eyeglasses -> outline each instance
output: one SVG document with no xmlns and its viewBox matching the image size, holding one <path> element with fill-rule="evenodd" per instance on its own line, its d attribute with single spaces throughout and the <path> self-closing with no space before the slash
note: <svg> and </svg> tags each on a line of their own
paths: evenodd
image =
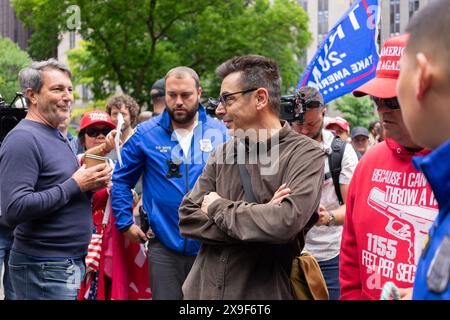
<svg viewBox="0 0 450 320">
<path fill-rule="evenodd" d="M 229 97 L 230 97 L 239 93 L 244 94 L 257 90 L 259 88 L 252 88 L 248 89 L 231 93 L 226 93 L 220 96 L 219 95 L 218 102 L 222 104 L 223 108 L 227 106 L 229 101 Z"/>
<path fill-rule="evenodd" d="M 101 134 L 106 137 L 112 129 L 110 128 L 87 128 L 85 132 L 88 136 L 93 138 L 98 136 Z"/>
<path fill-rule="evenodd" d="M 397 97 L 384 99 L 371 96 L 372 101 L 374 102 L 377 107 L 385 106 L 390 109 L 394 110 L 396 109 L 400 109 L 400 105 L 398 101 Z"/>
</svg>

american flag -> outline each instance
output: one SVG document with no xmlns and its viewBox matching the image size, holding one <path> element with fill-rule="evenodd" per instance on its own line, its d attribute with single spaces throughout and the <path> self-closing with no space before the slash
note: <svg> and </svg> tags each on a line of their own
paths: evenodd
<svg viewBox="0 0 450 320">
<path fill-rule="evenodd" d="M 96 271 L 99 269 L 100 258 L 101 254 L 102 238 L 103 234 L 93 234 L 90 242 L 88 248 L 88 252 L 86 257 L 85 260 L 87 271 L 87 272 Z"/>
</svg>

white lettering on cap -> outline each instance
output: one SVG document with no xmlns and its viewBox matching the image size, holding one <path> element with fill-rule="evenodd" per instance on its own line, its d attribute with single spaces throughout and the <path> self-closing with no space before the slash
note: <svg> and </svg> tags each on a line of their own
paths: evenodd
<svg viewBox="0 0 450 320">
<path fill-rule="evenodd" d="M 104 121 L 109 122 L 108 117 L 106 114 L 94 112 L 89 114 L 91 122 L 92 121 Z"/>
<path fill-rule="evenodd" d="M 400 71 L 400 67 L 399 60 L 389 60 L 381 61 L 381 59 L 378 63 L 377 68 L 377 70 L 381 70 L 396 71 Z"/>
<path fill-rule="evenodd" d="M 387 46 L 382 49 L 381 56 L 386 56 L 401 57 L 405 48 L 402 46 Z"/>
</svg>

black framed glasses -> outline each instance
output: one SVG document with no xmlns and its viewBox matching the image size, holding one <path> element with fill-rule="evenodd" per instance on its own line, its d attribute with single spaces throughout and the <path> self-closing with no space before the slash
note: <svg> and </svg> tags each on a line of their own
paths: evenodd
<svg viewBox="0 0 450 320">
<path fill-rule="evenodd" d="M 217 101 L 222 104 L 223 107 L 226 107 L 230 97 L 239 93 L 244 94 L 257 90 L 259 88 L 252 88 L 248 89 L 235 92 L 222 94 L 218 99 Z"/>
<path fill-rule="evenodd" d="M 397 97 L 390 98 L 384 99 L 371 96 L 372 101 L 374 102 L 377 107 L 385 106 L 390 109 L 394 110 L 396 109 L 400 109 L 400 105 L 398 101 Z"/>
<path fill-rule="evenodd" d="M 93 138 L 98 136 L 101 134 L 102 134 L 106 137 L 112 129 L 108 127 L 109 128 L 87 128 L 85 131 L 85 132 L 89 137 Z"/>
</svg>

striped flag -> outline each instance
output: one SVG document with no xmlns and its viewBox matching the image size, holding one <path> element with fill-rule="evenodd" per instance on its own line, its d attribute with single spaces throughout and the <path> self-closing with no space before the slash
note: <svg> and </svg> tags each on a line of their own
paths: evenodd
<svg viewBox="0 0 450 320">
<path fill-rule="evenodd" d="M 87 271 L 87 272 L 96 271 L 99 269 L 100 258 L 101 254 L 102 238 L 103 234 L 93 234 L 90 242 L 88 248 L 88 252 L 86 257 L 85 260 Z"/>
</svg>

